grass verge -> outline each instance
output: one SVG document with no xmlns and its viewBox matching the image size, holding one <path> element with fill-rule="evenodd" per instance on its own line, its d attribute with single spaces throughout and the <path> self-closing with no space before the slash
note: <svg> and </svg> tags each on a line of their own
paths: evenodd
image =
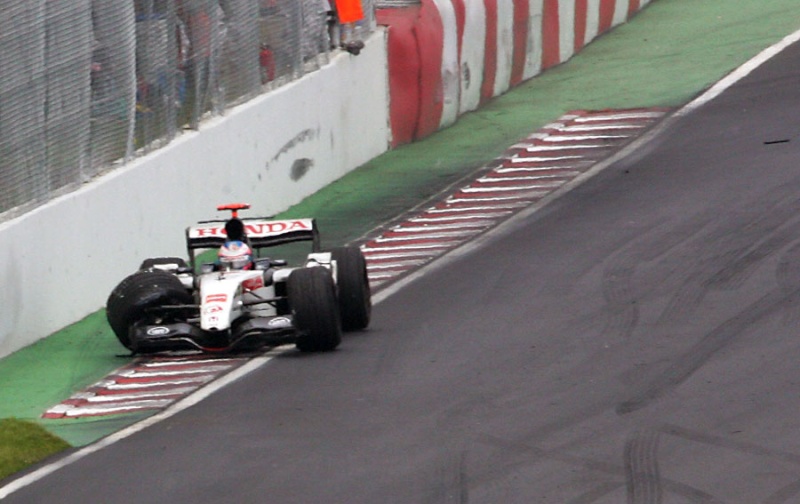
<svg viewBox="0 0 800 504">
<path fill-rule="evenodd" d="M 34 423 L 13 418 L 0 419 L 0 480 L 5 478 L 17 472 L 50 456 L 60 452 L 70 447 L 69 443 L 50 433 L 42 427 Z"/>
</svg>

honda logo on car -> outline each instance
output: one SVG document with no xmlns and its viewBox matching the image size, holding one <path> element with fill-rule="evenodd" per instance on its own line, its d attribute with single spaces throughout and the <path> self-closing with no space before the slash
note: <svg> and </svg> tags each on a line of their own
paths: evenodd
<svg viewBox="0 0 800 504">
<path fill-rule="evenodd" d="M 206 304 L 211 303 L 223 303 L 227 301 L 228 296 L 225 294 L 211 294 L 206 296 L 205 301 Z"/>
<path fill-rule="evenodd" d="M 300 219 L 296 220 L 278 221 L 245 222 L 245 229 L 247 234 L 252 237 L 265 237 L 295 231 L 308 231 L 312 230 L 312 221 L 309 219 Z M 225 236 L 226 232 L 224 226 L 216 225 L 211 226 L 193 227 L 190 231 L 190 238 L 198 238 L 220 236 Z"/>
</svg>

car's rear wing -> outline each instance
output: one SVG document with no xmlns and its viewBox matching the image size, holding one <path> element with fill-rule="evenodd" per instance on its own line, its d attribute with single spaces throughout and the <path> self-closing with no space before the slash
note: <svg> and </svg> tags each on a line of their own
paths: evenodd
<svg viewBox="0 0 800 504">
<path fill-rule="evenodd" d="M 257 249 L 298 241 L 313 241 L 312 247 L 314 252 L 319 251 L 320 245 L 319 234 L 315 219 L 297 219 L 279 220 L 257 219 L 241 219 L 250 248 Z M 225 228 L 226 221 L 205 221 L 186 229 L 187 247 L 192 257 L 192 250 L 215 248 L 221 247 L 227 239 Z"/>
</svg>

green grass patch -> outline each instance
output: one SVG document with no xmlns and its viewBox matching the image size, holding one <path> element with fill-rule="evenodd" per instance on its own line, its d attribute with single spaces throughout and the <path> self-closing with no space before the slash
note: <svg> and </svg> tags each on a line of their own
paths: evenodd
<svg viewBox="0 0 800 504">
<path fill-rule="evenodd" d="M 42 427 L 34 423 L 13 418 L 6 419 L 0 419 L 0 479 L 7 477 L 50 456 L 60 452 L 70 447 L 69 443 L 50 433 Z"/>
</svg>

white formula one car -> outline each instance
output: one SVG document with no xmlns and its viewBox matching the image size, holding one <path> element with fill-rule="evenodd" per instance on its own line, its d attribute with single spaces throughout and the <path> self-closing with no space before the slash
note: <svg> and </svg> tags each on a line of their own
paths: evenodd
<svg viewBox="0 0 800 504">
<path fill-rule="evenodd" d="M 231 204 L 217 207 L 232 212 L 231 218 L 223 221 L 204 221 L 187 229 L 186 236 L 190 263 L 175 257 L 146 258 L 138 271 L 127 277 L 111 292 L 106 305 L 108 322 L 122 345 L 135 353 L 196 349 L 208 352 L 247 350 L 293 342 L 302 351 L 330 351 L 340 344 L 342 331 L 365 329 L 370 322 L 371 298 L 364 256 L 358 247 L 338 247 L 326 252 L 320 251 L 319 233 L 314 219 L 272 220 L 259 218 L 240 219 L 237 212 L 250 207 L 246 204 Z M 251 254 L 247 265 L 235 267 L 219 260 L 213 263 L 197 264 L 197 251 L 204 249 L 221 250 L 233 241 L 241 242 Z M 312 241 L 312 250 L 302 266 L 288 267 L 286 261 L 262 256 L 262 251 L 269 247 L 296 241 Z"/>
</svg>

